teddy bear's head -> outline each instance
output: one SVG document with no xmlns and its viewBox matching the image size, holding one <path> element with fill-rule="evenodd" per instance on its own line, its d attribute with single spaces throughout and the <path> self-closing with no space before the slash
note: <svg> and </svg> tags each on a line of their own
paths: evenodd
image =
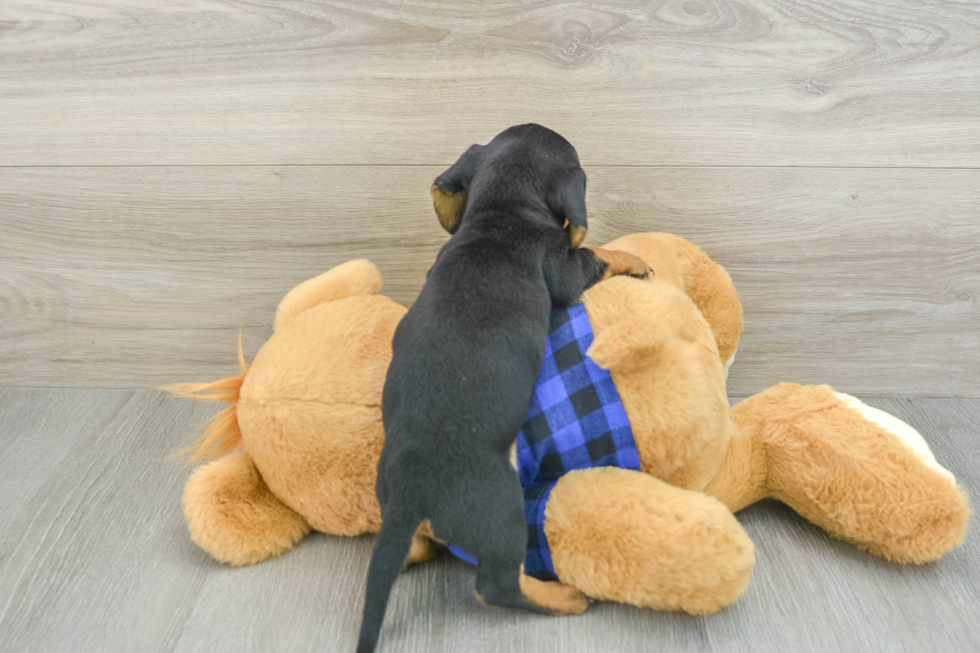
<svg viewBox="0 0 980 653">
<path fill-rule="evenodd" d="M 709 258 L 699 247 L 680 237 L 665 233 L 640 233 L 624 236 L 608 243 L 605 248 L 630 252 L 642 258 L 654 271 L 649 282 L 664 282 L 681 290 L 690 298 L 710 326 L 715 338 L 719 354 L 728 369 L 733 361 L 743 328 L 743 316 L 742 307 L 730 277 L 724 268 Z"/>
<path fill-rule="evenodd" d="M 703 489 L 718 471 L 727 450 L 730 431 L 725 380 L 742 328 L 742 309 L 728 274 L 695 246 L 670 234 L 635 234 L 609 243 L 606 248 L 627 251 L 642 257 L 655 271 L 648 281 L 617 277 L 592 287 L 583 297 L 596 337 L 588 353 L 596 363 L 610 371 L 629 418 L 644 471 L 671 484 L 686 489 Z"/>
</svg>

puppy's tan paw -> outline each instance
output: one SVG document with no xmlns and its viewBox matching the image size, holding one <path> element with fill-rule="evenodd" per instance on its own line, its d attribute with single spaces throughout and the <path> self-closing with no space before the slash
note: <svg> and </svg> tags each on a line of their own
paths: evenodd
<svg viewBox="0 0 980 653">
<path fill-rule="evenodd" d="M 541 581 L 529 576 L 521 575 L 521 589 L 525 598 L 543 611 L 554 616 L 574 615 L 583 613 L 588 607 L 588 599 L 584 593 L 575 588 L 556 581 Z"/>
<path fill-rule="evenodd" d="M 607 263 L 608 267 L 604 274 L 603 280 L 612 276 L 625 275 L 646 280 L 653 272 L 646 262 L 637 256 L 627 252 L 597 248 L 591 248 L 596 256 Z"/>
<path fill-rule="evenodd" d="M 429 520 L 425 520 L 419 526 L 413 538 L 411 546 L 406 562 L 406 566 L 411 566 L 425 562 L 437 556 L 444 547 L 443 543 L 435 538 L 431 528 L 431 524 Z"/>
</svg>

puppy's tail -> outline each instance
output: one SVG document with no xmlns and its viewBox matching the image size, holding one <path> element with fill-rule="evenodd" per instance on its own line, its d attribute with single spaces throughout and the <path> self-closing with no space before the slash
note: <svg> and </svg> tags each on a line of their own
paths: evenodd
<svg viewBox="0 0 980 653">
<path fill-rule="evenodd" d="M 389 510 L 390 518 L 383 521 L 378 535 L 376 539 L 368 573 L 363 616 L 357 649 L 357 653 L 373 653 L 378 641 L 390 592 L 403 566 L 411 545 L 413 536 L 421 520 L 407 511 L 397 510 Z"/>
</svg>

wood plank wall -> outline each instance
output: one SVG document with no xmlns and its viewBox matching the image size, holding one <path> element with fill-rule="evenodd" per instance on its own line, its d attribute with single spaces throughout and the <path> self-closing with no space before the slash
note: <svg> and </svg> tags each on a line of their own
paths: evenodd
<svg viewBox="0 0 980 653">
<path fill-rule="evenodd" d="M 745 305 L 747 327 L 730 380 L 731 394 L 749 394 L 781 380 L 830 384 L 863 395 L 980 395 L 980 4 L 946 2 L 691 0 L 583 2 L 235 2 L 192 0 L 172 5 L 129 0 L 84 3 L 25 0 L 0 6 L 0 384 L 146 388 L 165 382 L 215 378 L 233 372 L 236 331 L 243 326 L 247 353 L 254 353 L 269 334 L 275 305 L 291 286 L 351 257 L 368 257 L 382 268 L 390 296 L 409 304 L 444 237 L 428 205 L 427 186 L 471 142 L 484 142 L 509 124 L 537 121 L 557 129 L 577 146 L 588 173 L 593 245 L 633 231 L 670 231 L 696 242 L 730 270 Z"/>
</svg>

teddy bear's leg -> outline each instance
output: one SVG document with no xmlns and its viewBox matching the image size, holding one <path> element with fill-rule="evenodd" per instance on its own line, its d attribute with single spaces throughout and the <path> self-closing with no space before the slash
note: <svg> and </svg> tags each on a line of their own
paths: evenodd
<svg viewBox="0 0 980 653">
<path fill-rule="evenodd" d="M 754 545 L 730 511 L 717 500 L 698 492 L 683 490 L 640 472 L 608 467 L 601 467 L 571 472 L 561 478 L 551 492 L 545 512 L 545 531 L 554 567 L 560 581 L 583 591 L 587 596 L 657 609 L 680 610 L 694 614 L 708 614 L 731 604 L 746 589 L 754 563 Z"/>
<path fill-rule="evenodd" d="M 304 519 L 274 496 L 262 479 L 251 459 L 243 451 L 238 451 L 198 468 L 190 477 L 185 487 L 183 498 L 184 510 L 192 540 L 218 560 L 234 566 L 250 565 L 279 555 L 288 550 L 310 531 L 310 527 Z"/>
<path fill-rule="evenodd" d="M 882 557 L 902 563 L 931 562 L 962 543 L 970 511 L 964 494 L 951 474 L 936 462 L 924 440 L 911 426 L 852 397 L 834 392 L 830 387 L 781 384 L 746 400 L 732 409 L 733 418 L 756 444 L 760 444 L 765 466 L 764 493 L 787 504 L 832 535 Z"/>
<path fill-rule="evenodd" d="M 366 260 L 359 259 L 346 262 L 298 285 L 285 296 L 277 308 L 275 330 L 279 330 L 286 321 L 304 311 L 324 303 L 358 295 L 375 294 L 380 292 L 382 284 L 381 275 L 375 265 Z"/>
</svg>

